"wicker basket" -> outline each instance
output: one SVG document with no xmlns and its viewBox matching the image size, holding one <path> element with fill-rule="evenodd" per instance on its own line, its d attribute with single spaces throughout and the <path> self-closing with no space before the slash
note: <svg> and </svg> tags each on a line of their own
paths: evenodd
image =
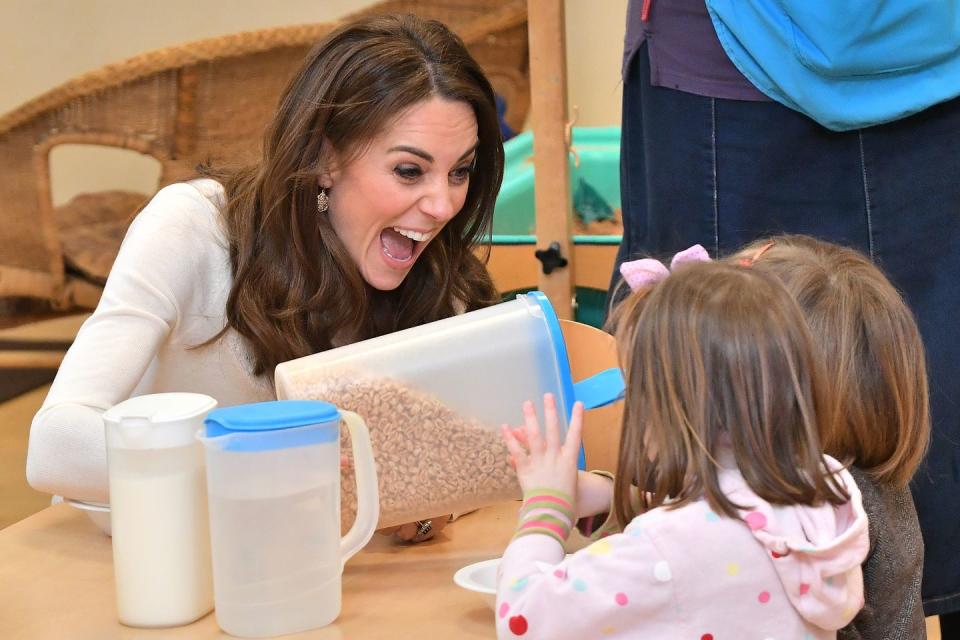
<svg viewBox="0 0 960 640">
<path fill-rule="evenodd" d="M 49 154 L 60 144 L 92 144 L 133 150 L 154 157 L 161 163 L 161 186 L 191 176 L 200 161 L 232 166 L 256 159 L 264 128 L 287 81 L 312 46 L 338 23 L 321 23 L 268 29 L 214 38 L 146 53 L 74 79 L 0 117 L 0 297 L 29 297 L 49 301 L 55 308 L 94 307 L 130 217 L 148 196 L 121 192 L 86 193 L 55 209 L 51 200 Z M 387 0 L 343 19 L 381 13 L 411 13 L 444 21 L 463 39 L 509 107 L 506 118 L 513 129 L 521 128 L 530 104 L 525 0 Z"/>
</svg>

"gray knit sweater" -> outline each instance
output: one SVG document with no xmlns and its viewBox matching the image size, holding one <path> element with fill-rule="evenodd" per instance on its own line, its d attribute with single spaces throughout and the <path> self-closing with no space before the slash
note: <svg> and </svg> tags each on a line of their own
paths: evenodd
<svg viewBox="0 0 960 640">
<path fill-rule="evenodd" d="M 924 640 L 926 636 L 921 597 L 923 543 L 914 504 L 909 489 L 897 489 L 878 483 L 858 468 L 850 468 L 851 472 L 863 496 L 863 502 L 869 521 L 870 552 L 863 566 L 865 605 L 852 623 L 838 632 L 838 640 Z"/>
</svg>

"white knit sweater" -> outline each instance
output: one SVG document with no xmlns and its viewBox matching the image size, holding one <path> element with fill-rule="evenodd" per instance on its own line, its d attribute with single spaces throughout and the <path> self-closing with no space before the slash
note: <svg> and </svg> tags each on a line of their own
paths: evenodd
<svg viewBox="0 0 960 640">
<path fill-rule="evenodd" d="M 134 395 L 172 391 L 187 391 L 211 395 L 222 406 L 273 399 L 275 391 L 266 379 L 253 377 L 249 351 L 242 338 L 231 329 L 222 339 L 207 347 L 192 349 L 225 327 L 225 305 L 232 281 L 227 244 L 221 224 L 220 209 L 224 200 L 223 187 L 213 180 L 175 184 L 161 190 L 131 224 L 108 280 L 98 308 L 80 329 L 59 370 L 47 398 L 32 422 L 27 461 L 27 480 L 37 490 L 85 501 L 108 502 L 103 411 Z"/>
</svg>

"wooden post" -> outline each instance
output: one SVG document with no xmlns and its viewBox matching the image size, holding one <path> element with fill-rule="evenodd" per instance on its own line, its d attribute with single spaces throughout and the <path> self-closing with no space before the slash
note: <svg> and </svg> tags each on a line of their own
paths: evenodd
<svg viewBox="0 0 960 640">
<path fill-rule="evenodd" d="M 549 274 L 540 273 L 539 288 L 546 294 L 560 318 L 569 319 L 573 317 L 572 301 L 574 293 L 573 271 L 571 191 L 569 178 L 568 149 L 566 137 L 567 107 L 564 0 L 528 0 L 528 28 L 530 57 L 531 113 L 534 142 L 535 196 L 537 250 L 547 250 L 553 242 L 559 245 L 561 254 L 568 262 L 566 266 L 556 268 Z"/>
</svg>

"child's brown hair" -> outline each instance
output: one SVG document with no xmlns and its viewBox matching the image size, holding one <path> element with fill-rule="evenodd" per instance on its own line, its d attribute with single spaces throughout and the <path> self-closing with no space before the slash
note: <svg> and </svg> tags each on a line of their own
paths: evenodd
<svg viewBox="0 0 960 640">
<path fill-rule="evenodd" d="M 678 266 L 672 274 L 653 286 L 631 293 L 615 310 L 613 320 L 627 386 L 614 501 L 617 519 L 628 523 L 636 514 L 630 503 L 631 484 L 644 488 L 643 509 L 680 506 L 704 496 L 714 510 L 735 518 L 740 507 L 725 496 L 719 487 L 717 450 L 726 443 L 730 444 L 737 466 L 754 493 L 773 504 L 839 504 L 849 498 L 843 488 L 825 469 L 818 434 L 818 416 L 825 395 L 824 383 L 807 325 L 797 303 L 776 279 L 751 269 L 718 263 L 697 263 Z"/>
<path fill-rule="evenodd" d="M 807 236 L 784 235 L 751 243 L 731 258 L 736 261 L 747 260 L 753 269 L 773 275 L 780 280 L 802 308 L 819 348 L 833 395 L 832 409 L 822 420 L 821 437 L 826 453 L 852 463 L 882 483 L 905 488 L 923 459 L 930 436 L 928 386 L 923 343 L 913 316 L 899 293 L 876 265 L 858 251 Z"/>
</svg>

